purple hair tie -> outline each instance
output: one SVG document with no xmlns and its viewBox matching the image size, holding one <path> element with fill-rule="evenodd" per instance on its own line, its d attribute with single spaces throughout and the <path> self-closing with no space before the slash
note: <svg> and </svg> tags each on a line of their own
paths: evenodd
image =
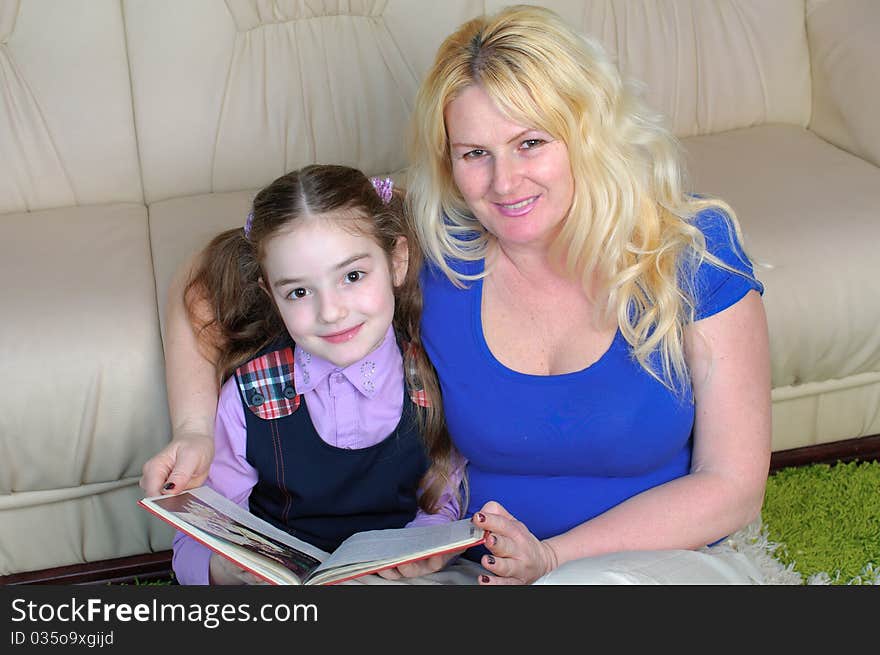
<svg viewBox="0 0 880 655">
<path fill-rule="evenodd" d="M 249 239 L 251 233 L 253 222 L 254 216 L 254 212 L 249 212 L 247 216 L 246 221 L 244 227 L 244 234 L 245 238 Z"/>
<path fill-rule="evenodd" d="M 382 178 L 378 177 L 371 177 L 370 180 L 376 192 L 383 204 L 387 204 L 391 201 L 393 193 L 393 180 L 389 177 Z"/>
</svg>

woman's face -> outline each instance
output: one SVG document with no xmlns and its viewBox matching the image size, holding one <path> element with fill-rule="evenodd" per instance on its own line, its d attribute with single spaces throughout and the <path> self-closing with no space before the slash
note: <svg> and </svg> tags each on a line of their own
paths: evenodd
<svg viewBox="0 0 880 655">
<path fill-rule="evenodd" d="M 546 132 L 511 121 L 500 112 L 494 102 L 480 86 L 470 86 L 448 105 L 445 114 L 454 182 L 476 219 L 504 246 L 548 246 L 556 236 L 572 203 L 574 184 L 566 145 Z"/>
</svg>

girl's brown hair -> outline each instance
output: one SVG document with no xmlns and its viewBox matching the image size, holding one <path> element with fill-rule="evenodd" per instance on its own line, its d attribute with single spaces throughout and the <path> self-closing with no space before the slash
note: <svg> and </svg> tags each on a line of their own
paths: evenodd
<svg viewBox="0 0 880 655">
<path fill-rule="evenodd" d="M 404 283 L 395 288 L 394 330 L 405 345 L 403 351 L 406 382 L 410 390 L 424 390 L 427 406 L 418 406 L 417 416 L 431 465 L 423 480 L 419 504 L 425 511 L 436 512 L 441 494 L 448 484 L 456 458 L 443 418 L 441 393 L 436 374 L 421 345 L 420 328 L 422 301 L 419 278 L 422 261 L 421 251 L 406 215 L 401 195 L 395 192 L 387 204 L 381 200 L 369 178 L 357 169 L 334 165 L 311 165 L 280 177 L 256 194 L 247 230 L 240 228 L 225 231 L 214 238 L 202 252 L 183 293 L 189 318 L 198 331 L 200 342 L 214 362 L 220 383 L 232 375 L 236 369 L 285 333 L 285 327 L 270 295 L 260 287 L 266 242 L 300 218 L 332 213 L 336 220 L 374 240 L 385 251 L 390 267 L 392 254 L 400 237 L 406 237 L 409 257 Z"/>
</svg>

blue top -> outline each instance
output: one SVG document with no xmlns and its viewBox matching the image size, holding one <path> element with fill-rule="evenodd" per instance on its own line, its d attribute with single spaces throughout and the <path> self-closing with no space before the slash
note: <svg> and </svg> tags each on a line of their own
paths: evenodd
<svg viewBox="0 0 880 655">
<path fill-rule="evenodd" d="M 468 516 L 490 500 L 497 500 L 540 539 L 560 534 L 645 490 L 689 473 L 694 409 L 689 384 L 683 397 L 667 389 L 630 357 L 630 348 L 618 329 L 609 349 L 594 364 L 577 372 L 548 376 L 528 375 L 511 370 L 494 358 L 484 339 L 481 318 L 482 280 L 467 284 L 465 290 L 456 287 L 434 267 L 423 269 L 424 311 L 422 325 L 424 346 L 439 375 L 447 424 L 455 445 L 468 460 L 469 499 Z M 709 252 L 749 277 L 733 273 L 704 261 L 695 276 L 696 319 L 706 318 L 738 302 L 751 288 L 763 292 L 724 214 L 705 210 L 693 220 L 705 236 Z M 469 274 L 482 272 L 484 262 L 455 262 L 456 269 Z"/>
</svg>

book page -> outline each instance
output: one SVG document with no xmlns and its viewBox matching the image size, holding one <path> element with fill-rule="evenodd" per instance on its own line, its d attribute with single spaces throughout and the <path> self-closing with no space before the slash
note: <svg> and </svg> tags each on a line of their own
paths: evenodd
<svg viewBox="0 0 880 655">
<path fill-rule="evenodd" d="M 454 550 L 457 546 L 466 547 L 478 542 L 483 535 L 483 531 L 475 526 L 470 519 L 462 519 L 457 521 L 443 524 L 405 528 L 367 531 L 355 534 L 344 541 L 311 575 L 310 579 L 324 579 L 324 572 L 333 572 L 333 577 L 340 575 L 343 569 L 349 571 L 371 569 L 393 562 L 401 563 L 430 554 Z"/>
<path fill-rule="evenodd" d="M 224 550 L 240 562 L 251 553 L 273 561 L 292 573 L 298 579 L 304 579 L 327 557 L 326 553 L 256 517 L 208 487 L 203 487 L 174 495 L 144 499 L 144 504 L 155 509 L 173 521 L 183 532 L 192 532 L 193 527 L 211 538 L 202 539 L 207 546 Z M 276 568 L 269 562 L 268 569 Z"/>
</svg>

